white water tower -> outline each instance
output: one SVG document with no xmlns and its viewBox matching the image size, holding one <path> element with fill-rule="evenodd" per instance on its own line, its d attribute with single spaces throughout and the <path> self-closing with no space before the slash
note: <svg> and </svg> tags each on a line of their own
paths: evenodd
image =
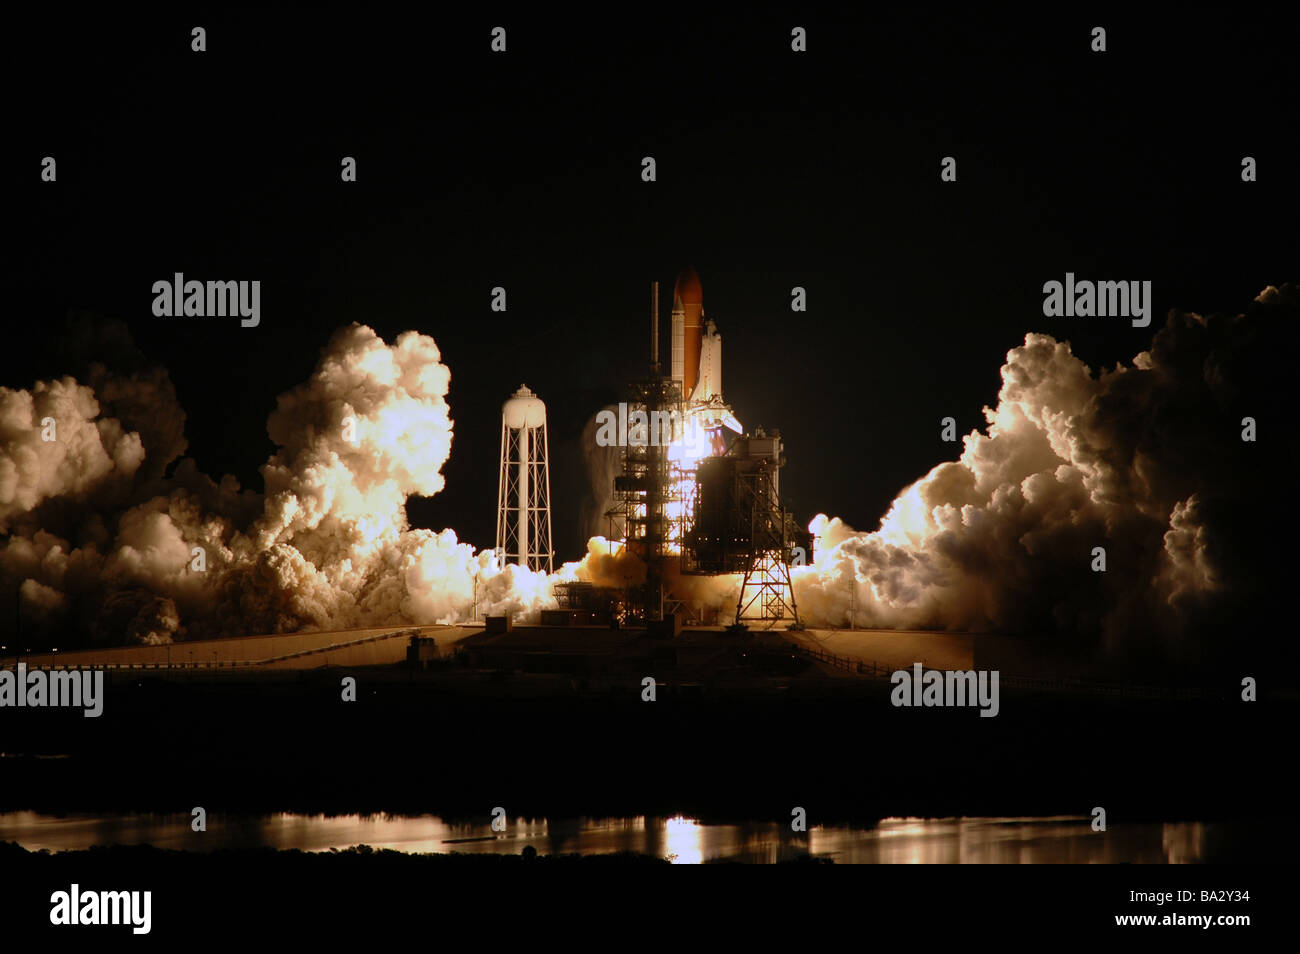
<svg viewBox="0 0 1300 954">
<path fill-rule="evenodd" d="M 551 573 L 553 557 L 550 508 L 548 448 L 545 404 L 523 384 L 503 406 L 503 411 L 496 547 L 506 562 L 513 562 L 531 569 Z"/>
</svg>

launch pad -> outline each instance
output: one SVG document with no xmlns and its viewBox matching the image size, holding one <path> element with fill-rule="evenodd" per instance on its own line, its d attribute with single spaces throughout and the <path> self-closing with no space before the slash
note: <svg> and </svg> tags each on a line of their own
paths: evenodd
<svg viewBox="0 0 1300 954">
<path fill-rule="evenodd" d="M 785 463 L 780 431 L 746 433 L 722 394 L 721 336 L 712 320 L 703 325 L 702 287 L 693 267 L 679 274 L 673 295 L 671 376 L 661 374 L 658 343 L 659 307 L 658 282 L 652 285 L 649 375 L 626 385 L 626 405 L 651 421 L 673 421 L 672 441 L 628 441 L 622 445 L 621 473 L 614 479 L 615 508 L 608 513 L 613 537 L 621 530 L 622 545 L 647 565 L 645 585 L 629 589 L 622 603 L 625 619 L 653 624 L 670 616 L 684 622 L 690 612 L 682 577 L 738 574 L 742 576 L 735 623 L 788 621 L 800 625 L 789 569 L 797 548 L 805 560 L 811 559 L 812 539 L 783 507 L 779 491 L 779 472 Z"/>
<path fill-rule="evenodd" d="M 645 375 L 627 382 L 620 405 L 597 412 L 594 439 L 598 448 L 617 448 L 619 471 L 612 481 L 607 538 L 642 564 L 625 576 L 622 587 L 563 581 L 552 586 L 557 608 L 543 612 L 544 623 L 645 627 L 657 635 L 679 635 L 683 625 L 719 624 L 716 591 L 707 604 L 696 599 L 702 588 L 692 577 L 740 576 L 733 624 L 787 622 L 801 629 L 789 566 L 811 561 L 812 535 L 799 527 L 781 499 L 779 477 L 786 460 L 779 430 L 746 432 L 722 393 L 722 338 L 714 321 L 704 319 L 702 287 L 694 268 L 687 267 L 677 277 L 671 312 L 671 373 L 664 375 L 659 354 L 659 285 L 652 282 L 649 357 Z M 496 547 L 497 557 L 549 575 L 552 571 L 550 489 L 546 409 L 540 398 L 523 385 L 503 404 Z"/>
</svg>

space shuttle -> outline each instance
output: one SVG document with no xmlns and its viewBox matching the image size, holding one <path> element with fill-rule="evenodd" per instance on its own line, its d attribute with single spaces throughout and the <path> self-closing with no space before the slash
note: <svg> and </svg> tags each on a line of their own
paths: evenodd
<svg viewBox="0 0 1300 954">
<path fill-rule="evenodd" d="M 678 276 L 675 284 L 671 317 L 672 338 L 671 355 L 671 375 L 683 397 L 685 418 L 694 420 L 707 431 L 711 432 L 716 453 L 722 439 L 721 427 L 743 434 L 743 428 L 722 396 L 722 340 L 713 321 L 705 319 L 701 282 L 694 268 L 688 265 Z"/>
</svg>

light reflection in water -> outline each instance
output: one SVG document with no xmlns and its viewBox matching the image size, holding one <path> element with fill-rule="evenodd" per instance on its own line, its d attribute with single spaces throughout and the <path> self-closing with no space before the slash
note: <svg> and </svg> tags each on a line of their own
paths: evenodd
<svg viewBox="0 0 1300 954">
<path fill-rule="evenodd" d="M 697 821 L 680 816 L 676 816 L 665 821 L 665 840 L 667 850 L 663 856 L 676 863 L 683 864 L 700 864 L 703 859 L 700 825 Z"/>
<path fill-rule="evenodd" d="M 1089 816 L 1011 818 L 883 819 L 875 828 L 814 826 L 806 833 L 793 833 L 788 823 L 764 822 L 714 824 L 683 816 L 543 819 L 512 818 L 505 832 L 493 832 L 489 819 L 445 821 L 435 816 L 345 815 L 208 816 L 208 831 L 192 833 L 189 814 L 147 815 L 44 815 L 32 812 L 0 813 L 0 841 L 14 841 L 31 850 L 71 850 L 111 844 L 152 844 L 161 848 L 197 851 L 263 847 L 319 852 L 361 845 L 407 852 L 518 853 L 530 845 L 540 854 L 590 854 L 633 851 L 688 865 L 719 860 L 770 863 L 812 855 L 843 863 L 1183 863 L 1205 861 L 1206 846 L 1231 832 L 1222 825 L 1191 822 L 1115 824 L 1105 833 L 1092 832 Z"/>
</svg>

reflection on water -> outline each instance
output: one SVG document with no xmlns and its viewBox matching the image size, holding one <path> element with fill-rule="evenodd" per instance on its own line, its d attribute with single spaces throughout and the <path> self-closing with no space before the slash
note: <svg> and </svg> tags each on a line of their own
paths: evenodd
<svg viewBox="0 0 1300 954">
<path fill-rule="evenodd" d="M 723 860 L 769 863 L 811 855 L 828 857 L 838 863 L 1178 863 L 1203 861 L 1208 831 L 1224 826 L 1192 822 L 1114 824 L 1104 833 L 1092 832 L 1089 816 L 1021 818 L 884 819 L 876 828 L 813 827 L 806 833 L 792 833 L 786 823 L 711 824 L 684 817 L 512 819 L 507 832 L 493 832 L 489 823 L 449 823 L 433 816 L 209 815 L 206 833 L 192 833 L 189 814 L 147 815 L 44 815 L 32 812 L 0 813 L 0 841 L 17 842 L 30 850 L 73 850 L 98 845 L 151 844 L 159 848 L 204 851 L 226 848 L 270 848 L 324 851 L 363 844 L 406 852 L 518 853 L 530 845 L 540 854 L 637 851 L 684 864 Z"/>
<path fill-rule="evenodd" d="M 677 816 L 664 821 L 666 852 L 662 855 L 675 863 L 688 864 L 700 864 L 703 860 L 702 837 L 702 829 L 699 823 L 692 819 Z"/>
</svg>

